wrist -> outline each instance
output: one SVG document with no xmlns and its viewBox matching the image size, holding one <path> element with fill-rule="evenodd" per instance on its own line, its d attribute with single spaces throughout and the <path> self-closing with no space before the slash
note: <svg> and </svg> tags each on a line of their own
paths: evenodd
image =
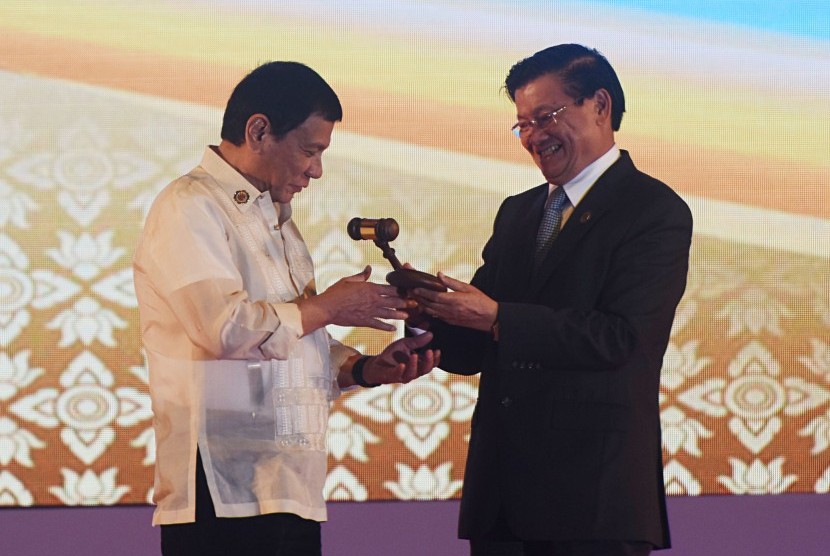
<svg viewBox="0 0 830 556">
<path fill-rule="evenodd" d="M 299 308 L 303 332 L 304 336 L 331 323 L 331 318 L 324 303 L 321 303 L 317 296 L 312 297 L 297 299 L 296 304 Z"/>
<path fill-rule="evenodd" d="M 364 373 L 365 367 L 371 357 L 369 356 L 362 356 L 356 360 L 352 367 L 351 373 L 354 383 L 359 386 L 366 388 L 371 388 L 379 386 L 381 385 L 378 383 L 369 383 L 365 380 Z"/>
</svg>

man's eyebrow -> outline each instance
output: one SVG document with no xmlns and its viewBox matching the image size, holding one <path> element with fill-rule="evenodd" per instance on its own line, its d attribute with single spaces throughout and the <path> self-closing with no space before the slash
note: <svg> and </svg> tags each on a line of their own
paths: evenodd
<svg viewBox="0 0 830 556">
<path fill-rule="evenodd" d="M 329 145 L 327 144 L 311 142 L 305 145 L 304 148 L 317 150 L 319 151 L 323 151 L 327 149 Z"/>
</svg>

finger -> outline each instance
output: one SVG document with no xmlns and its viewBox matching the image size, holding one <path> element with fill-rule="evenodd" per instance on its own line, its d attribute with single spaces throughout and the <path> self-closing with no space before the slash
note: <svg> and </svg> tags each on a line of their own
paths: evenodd
<svg viewBox="0 0 830 556">
<path fill-rule="evenodd" d="M 404 338 L 402 340 L 405 344 L 408 350 L 413 351 L 423 347 L 427 345 L 432 339 L 434 335 L 430 332 L 425 332 L 421 334 Z"/>
<path fill-rule="evenodd" d="M 387 323 L 377 319 L 371 319 L 364 323 L 359 324 L 358 326 L 363 326 L 383 331 L 392 332 L 397 329 L 395 325 L 390 323 Z"/>
<path fill-rule="evenodd" d="M 472 287 L 466 283 L 446 275 L 439 271 L 437 275 L 441 281 L 444 285 L 453 290 L 461 292 L 471 291 Z"/>
<path fill-rule="evenodd" d="M 381 318 L 397 320 L 406 320 L 411 317 L 408 312 L 387 308 L 385 314 Z"/>
<path fill-rule="evenodd" d="M 402 297 L 397 287 L 390 285 L 370 283 L 371 291 L 376 294 L 381 296 L 393 298 L 402 298 Z"/>
<path fill-rule="evenodd" d="M 413 380 L 419 376 L 418 367 L 418 363 L 419 359 L 417 353 L 411 353 L 409 357 L 408 361 L 405 365 L 401 365 L 404 367 L 401 378 L 403 383 L 407 383 Z"/>
<path fill-rule="evenodd" d="M 438 296 L 443 295 L 433 290 L 428 290 L 421 288 L 417 288 L 408 291 L 408 297 L 416 301 L 421 304 L 438 303 L 442 299 Z"/>
<path fill-rule="evenodd" d="M 345 277 L 341 280 L 349 282 L 363 282 L 367 281 L 372 271 L 371 266 L 367 265 L 361 272 L 350 276 Z"/>
<path fill-rule="evenodd" d="M 436 302 L 440 300 L 439 296 L 444 294 L 433 290 L 429 290 L 424 288 L 416 288 L 410 291 L 410 292 L 413 297 L 420 302 Z"/>
<path fill-rule="evenodd" d="M 426 350 L 420 354 L 420 358 L 418 370 L 418 376 L 422 376 L 430 371 L 434 366 L 434 354 L 433 350 Z"/>
<path fill-rule="evenodd" d="M 409 310 L 417 308 L 418 306 L 417 302 L 411 299 L 399 298 L 393 298 L 385 297 L 374 302 L 375 306 L 390 309 Z"/>
</svg>

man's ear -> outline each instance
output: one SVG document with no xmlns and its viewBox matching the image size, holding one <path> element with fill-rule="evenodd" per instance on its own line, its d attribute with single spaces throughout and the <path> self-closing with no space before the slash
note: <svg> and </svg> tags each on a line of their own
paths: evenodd
<svg viewBox="0 0 830 556">
<path fill-rule="evenodd" d="M 260 114 L 253 114 L 248 120 L 246 124 L 246 141 L 248 141 L 252 147 L 256 147 L 262 143 L 265 137 L 266 133 L 270 133 L 270 123 L 266 115 Z"/>
<path fill-rule="evenodd" d="M 599 88 L 594 94 L 595 108 L 597 116 L 597 122 L 601 123 L 604 121 L 610 121 L 612 108 L 612 100 L 607 90 L 603 88 Z"/>
</svg>

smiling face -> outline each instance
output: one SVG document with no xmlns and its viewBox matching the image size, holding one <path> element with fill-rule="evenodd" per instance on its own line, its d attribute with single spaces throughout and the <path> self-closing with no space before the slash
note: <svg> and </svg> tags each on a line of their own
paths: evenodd
<svg viewBox="0 0 830 556">
<path fill-rule="evenodd" d="M 256 157 L 253 167 L 246 172 L 246 176 L 261 191 L 269 191 L 273 202 L 289 203 L 294 195 L 309 185 L 311 179 L 318 179 L 323 175 L 322 154 L 330 144 L 334 123 L 317 114 L 313 114 L 299 126 L 278 139 L 267 128 L 256 148 Z"/>
<path fill-rule="evenodd" d="M 566 107 L 556 118 L 556 123 L 551 122 L 545 126 L 532 126 L 530 132 L 522 135 L 521 140 L 523 146 L 531 155 L 548 182 L 558 185 L 565 184 L 576 176 L 586 167 L 610 149 L 614 142 L 610 121 L 611 100 L 605 89 L 600 89 L 591 97 L 583 99 L 580 103 L 566 93 L 559 77 L 555 74 L 545 74 L 515 90 L 515 101 L 518 122 L 533 120 L 560 108 Z"/>
</svg>

